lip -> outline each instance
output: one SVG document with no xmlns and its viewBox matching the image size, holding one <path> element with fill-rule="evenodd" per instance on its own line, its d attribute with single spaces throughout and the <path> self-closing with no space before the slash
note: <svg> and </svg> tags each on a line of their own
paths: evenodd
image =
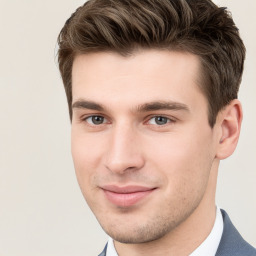
<svg viewBox="0 0 256 256">
<path fill-rule="evenodd" d="M 134 205 L 140 201 L 144 199 L 152 193 L 156 188 L 134 185 L 126 186 L 122 187 L 114 185 L 106 185 L 108 186 L 103 186 L 102 188 L 107 199 L 113 204 L 120 207 L 129 207 Z"/>
</svg>

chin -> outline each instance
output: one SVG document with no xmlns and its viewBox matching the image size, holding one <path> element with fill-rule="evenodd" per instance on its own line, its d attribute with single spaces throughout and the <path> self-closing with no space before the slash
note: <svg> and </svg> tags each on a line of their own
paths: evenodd
<svg viewBox="0 0 256 256">
<path fill-rule="evenodd" d="M 104 231 L 111 237 L 116 241 L 127 244 L 137 244 L 151 242 L 160 239 L 166 235 L 170 232 L 175 228 L 177 224 L 173 222 L 169 222 L 167 225 L 166 219 L 162 218 L 155 218 L 154 220 L 152 219 L 148 220 L 144 219 L 144 224 L 140 222 L 141 223 L 134 223 L 127 221 L 127 223 L 110 225 L 108 222 L 107 225 L 101 225 Z"/>
</svg>

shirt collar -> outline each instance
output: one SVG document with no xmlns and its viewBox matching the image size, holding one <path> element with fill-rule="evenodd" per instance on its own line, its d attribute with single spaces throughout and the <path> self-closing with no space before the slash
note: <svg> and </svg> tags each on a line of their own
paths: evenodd
<svg viewBox="0 0 256 256">
<path fill-rule="evenodd" d="M 116 251 L 114 246 L 113 239 L 110 237 L 109 236 L 107 250 L 106 256 L 118 256 L 117 252 Z"/>
<path fill-rule="evenodd" d="M 223 230 L 223 220 L 221 212 L 219 207 L 216 207 L 216 216 L 214 225 L 211 232 L 201 245 L 193 252 L 188 256 L 206 256 L 204 255 L 211 256 L 215 256 L 222 236 Z M 106 256 L 118 256 L 114 246 L 113 239 L 109 237 Z"/>
<path fill-rule="evenodd" d="M 203 255 L 211 256 L 215 256 L 222 236 L 223 230 L 223 218 L 219 207 L 216 207 L 216 217 L 215 222 L 213 228 L 211 232 L 201 245 L 193 252 L 188 256 L 205 256 Z"/>
</svg>

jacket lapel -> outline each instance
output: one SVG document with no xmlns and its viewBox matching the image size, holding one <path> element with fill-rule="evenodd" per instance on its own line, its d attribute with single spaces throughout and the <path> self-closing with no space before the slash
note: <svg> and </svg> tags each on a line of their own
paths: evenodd
<svg viewBox="0 0 256 256">
<path fill-rule="evenodd" d="M 221 210 L 223 218 L 224 226 L 222 237 L 217 251 L 215 256 L 239 256 L 243 255 L 244 256 L 256 256 L 256 249 L 255 249 L 244 240 L 239 233 L 232 223 L 229 217 L 225 211 Z"/>
<path fill-rule="evenodd" d="M 106 243 L 104 250 L 101 252 L 102 253 L 97 256 L 106 256 L 107 248 L 108 243 L 107 245 Z"/>
</svg>

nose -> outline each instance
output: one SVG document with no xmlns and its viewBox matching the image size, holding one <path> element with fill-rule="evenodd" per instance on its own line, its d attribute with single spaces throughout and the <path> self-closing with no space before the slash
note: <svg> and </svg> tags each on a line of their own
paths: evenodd
<svg viewBox="0 0 256 256">
<path fill-rule="evenodd" d="M 139 136 L 133 128 L 126 125 L 115 126 L 111 132 L 111 135 L 109 141 L 108 150 L 106 154 L 106 158 L 105 163 L 106 168 L 112 172 L 118 174 L 123 174 L 129 171 L 133 171 L 141 169 L 144 165 L 144 160 L 139 140 Z"/>
</svg>

